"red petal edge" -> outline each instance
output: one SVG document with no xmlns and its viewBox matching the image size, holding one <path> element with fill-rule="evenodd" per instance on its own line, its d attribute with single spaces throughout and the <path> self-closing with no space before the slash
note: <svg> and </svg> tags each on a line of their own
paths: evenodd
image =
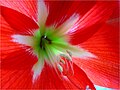
<svg viewBox="0 0 120 90">
<path fill-rule="evenodd" d="M 78 88 L 81 90 L 83 89 L 84 90 L 87 88 L 88 85 L 89 89 L 96 90 L 93 84 L 83 70 L 75 64 L 73 64 L 74 71 L 74 75 L 72 77 L 71 75 L 69 76 L 68 77 L 71 82 Z"/>
<path fill-rule="evenodd" d="M 75 44 L 79 44 L 86 41 L 87 40 L 94 34 L 98 31 L 98 30 L 105 22 L 112 14 L 114 9 L 115 9 L 116 5 L 117 5 L 119 4 L 115 4 L 118 2 L 110 1 L 112 2 L 107 3 L 109 2 L 97 2 L 95 6 L 92 8 L 82 17 L 78 23 L 78 25 L 75 32 L 69 32 L 69 34 L 71 37 L 70 43 Z"/>
<path fill-rule="evenodd" d="M 35 21 L 32 20 L 32 19 L 25 15 L 15 10 L 2 6 L 0 6 L 1 10 L 1 14 L 10 26 L 14 29 L 17 34 L 29 34 L 27 35 L 32 34 L 33 34 L 33 31 L 38 28 L 38 26 L 35 22 Z"/>
<path fill-rule="evenodd" d="M 84 48 L 88 50 L 98 57 L 95 59 L 86 60 L 76 59 L 74 61 L 77 65 L 83 69 L 92 81 L 94 84 L 99 85 L 104 87 L 113 88 L 119 88 L 119 39 L 119 30 L 118 25 L 119 27 L 118 19 L 114 19 L 116 20 L 111 20 L 107 22 L 108 23 L 102 26 L 100 30 L 89 39 L 81 45 Z"/>
</svg>

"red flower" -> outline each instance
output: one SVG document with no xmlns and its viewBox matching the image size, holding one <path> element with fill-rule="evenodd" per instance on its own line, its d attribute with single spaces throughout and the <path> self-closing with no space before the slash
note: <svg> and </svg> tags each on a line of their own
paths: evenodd
<svg viewBox="0 0 120 90">
<path fill-rule="evenodd" d="M 45 3 L 42 1 L 8 1 L 0 1 L 1 15 L 0 14 L 1 24 L 1 35 L 0 39 L 1 47 L 1 89 L 8 89 L 86 89 L 88 88 L 95 89 L 94 85 L 98 85 L 111 88 L 118 88 L 118 18 L 118 7 L 117 2 L 112 1 L 107 2 L 85 1 L 71 1 L 67 2 L 63 1 L 57 2 L 53 1 L 46 1 Z"/>
</svg>

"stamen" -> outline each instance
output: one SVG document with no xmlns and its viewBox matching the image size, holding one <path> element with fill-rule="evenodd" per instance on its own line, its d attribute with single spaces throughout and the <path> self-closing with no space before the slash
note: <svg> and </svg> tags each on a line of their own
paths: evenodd
<svg viewBox="0 0 120 90">
<path fill-rule="evenodd" d="M 66 62 L 62 59 L 60 59 L 60 63 L 61 61 L 64 65 L 65 63 Z"/>
<path fill-rule="evenodd" d="M 66 59 L 64 59 L 65 64 L 61 63 L 59 64 L 62 66 L 63 70 L 63 74 L 66 75 L 73 75 L 74 73 L 73 66 L 73 62 Z"/>
<path fill-rule="evenodd" d="M 72 57 L 72 53 L 70 51 L 66 50 L 67 52 L 70 56 L 71 57 Z"/>
<path fill-rule="evenodd" d="M 60 56 L 65 58 L 70 61 L 72 61 L 72 59 L 69 55 L 65 54 L 60 54 Z"/>
<path fill-rule="evenodd" d="M 61 65 L 59 63 L 57 66 L 59 71 L 62 72 L 63 72 L 63 69 Z"/>
</svg>

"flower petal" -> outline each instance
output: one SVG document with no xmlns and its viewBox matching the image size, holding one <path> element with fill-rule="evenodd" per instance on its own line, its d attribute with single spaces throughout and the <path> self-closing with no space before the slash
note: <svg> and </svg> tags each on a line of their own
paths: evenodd
<svg viewBox="0 0 120 90">
<path fill-rule="evenodd" d="M 55 26 L 59 26 L 60 25 L 68 19 L 74 14 L 79 14 L 79 16 L 83 16 L 95 3 L 97 1 L 91 1 L 93 2 L 89 1 L 66 1 L 68 2 L 64 1 L 54 1 L 56 2 L 52 1 L 46 1 L 47 6 L 48 4 L 49 9 L 49 13 L 48 18 L 46 24 L 49 25 L 54 25 L 55 23 Z"/>
<path fill-rule="evenodd" d="M 30 18 L 23 14 L 19 12 L 9 8 L 2 6 L 0 7 L 1 9 L 1 14 L 2 16 L 7 22 L 14 30 L 15 33 L 24 34 L 33 34 L 33 31 L 38 28 L 37 24 Z"/>
<path fill-rule="evenodd" d="M 90 89 L 95 90 L 95 88 L 93 84 L 87 76 L 84 71 L 77 66 L 78 65 L 73 64 L 74 71 L 74 75 L 72 76 L 73 75 L 68 76 L 69 80 L 77 87 L 80 89 L 84 89 L 85 90 L 88 86 L 89 88 Z"/>
<path fill-rule="evenodd" d="M 10 8 L 19 12 L 20 12 L 25 15 L 35 20 L 37 20 L 37 14 L 36 16 L 37 8 L 37 1 L 35 0 L 34 1 L 32 0 L 24 1 L 26 0 L 18 0 L 20 1 L 16 0 L 12 1 L 8 0 L 2 0 L 1 2 L 0 0 L 0 5 L 6 7 Z"/>
<path fill-rule="evenodd" d="M 20 35 L 12 35 L 12 39 L 13 37 L 12 41 L 18 43 L 19 44 L 23 44 L 27 46 L 31 46 L 31 48 L 34 44 L 33 45 L 34 41 L 34 40 L 32 36 L 28 36 Z"/>
<path fill-rule="evenodd" d="M 36 88 L 39 89 L 74 89 L 75 88 L 76 90 L 76 87 L 71 83 L 63 78 L 63 79 L 59 77 L 54 68 L 50 66 L 47 64 L 45 64 L 45 65 L 40 76 L 36 82 L 35 82 L 33 86 L 36 90 Z M 68 84 L 70 85 L 67 85 Z"/>
<path fill-rule="evenodd" d="M 41 0 L 41 1 L 38 0 L 37 4 L 37 8 L 38 12 L 36 13 L 38 13 L 37 17 L 38 15 L 38 20 L 39 26 L 44 25 L 46 21 L 48 16 L 48 12 L 47 7 L 44 2 L 44 1 Z"/>
<path fill-rule="evenodd" d="M 33 81 L 32 79 L 33 83 L 37 80 L 41 73 L 43 69 L 44 65 L 44 59 L 42 55 L 41 58 L 40 56 L 37 62 L 36 62 L 32 68 L 33 74 Z"/>
<path fill-rule="evenodd" d="M 113 12 L 110 18 L 111 19 L 118 18 L 119 16 L 119 3 L 120 5 L 119 1 L 116 1 L 116 3 L 117 3 Z"/>
<path fill-rule="evenodd" d="M 21 45 L 12 41 L 12 36 L 15 32 L 14 33 L 14 29 L 11 28 L 9 24 L 5 21 L 3 17 L 0 15 L 0 18 L 2 22 L 1 23 L 1 30 L 0 37 L 1 35 L 0 40 L 1 46 L 0 50 L 1 54 L 2 68 L 11 69 L 21 69 L 31 67 L 31 65 L 33 65 L 37 59 L 37 58 L 32 56 L 31 49 L 32 48 L 22 45 Z"/>
<path fill-rule="evenodd" d="M 32 70 L 27 69 L 29 70 L 14 70 L 2 69 L 1 72 L 1 89 L 21 89 L 30 88 L 32 85 L 31 79 L 32 77 L 30 71 Z"/>
<path fill-rule="evenodd" d="M 116 4 L 116 2 L 108 2 L 110 3 L 106 2 L 98 2 L 95 6 L 88 11 L 78 22 L 74 29 L 74 32 L 73 30 L 69 32 L 69 35 L 71 35 L 71 41 L 69 41 L 73 44 L 80 44 L 80 43 L 85 41 L 91 37 L 94 33 L 98 31 L 98 30 L 105 21 L 109 18 L 113 11 Z"/>
<path fill-rule="evenodd" d="M 115 22 L 110 22 L 106 24 L 95 34 L 89 39 L 81 45 L 85 48 L 96 55 L 99 58 L 93 59 L 91 59 L 87 61 L 85 60 L 77 59 L 73 61 L 86 72 L 89 77 L 93 82 L 94 84 L 110 88 L 118 88 L 118 84 L 119 78 L 118 80 L 119 68 L 119 48 L 118 50 L 119 45 L 118 41 L 119 37 L 118 20 Z"/>
<path fill-rule="evenodd" d="M 63 78 L 63 79 L 60 78 L 54 69 L 55 68 L 51 68 L 53 67 L 47 65 L 46 63 L 45 66 L 43 69 L 43 71 L 42 71 L 40 76 L 37 81 L 33 84 L 32 81 L 32 76 L 31 69 L 21 70 L 12 70 L 2 69 L 1 76 L 2 74 L 1 83 L 2 89 L 78 89 L 68 80 Z"/>
</svg>

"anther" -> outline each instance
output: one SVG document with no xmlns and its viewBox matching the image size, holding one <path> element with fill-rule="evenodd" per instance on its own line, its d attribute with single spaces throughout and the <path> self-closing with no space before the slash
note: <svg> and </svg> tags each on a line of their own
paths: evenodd
<svg viewBox="0 0 120 90">
<path fill-rule="evenodd" d="M 71 57 L 72 57 L 72 53 L 70 51 L 66 50 L 67 52 L 70 56 Z"/>
<path fill-rule="evenodd" d="M 59 63 L 57 66 L 59 71 L 62 72 L 63 72 L 63 69 L 61 65 Z"/>
<path fill-rule="evenodd" d="M 72 59 L 69 55 L 65 54 L 61 54 L 59 55 L 65 58 L 70 61 L 72 61 Z"/>
<path fill-rule="evenodd" d="M 60 63 L 61 61 L 64 65 L 65 63 L 66 62 L 62 59 L 60 59 Z"/>
</svg>

